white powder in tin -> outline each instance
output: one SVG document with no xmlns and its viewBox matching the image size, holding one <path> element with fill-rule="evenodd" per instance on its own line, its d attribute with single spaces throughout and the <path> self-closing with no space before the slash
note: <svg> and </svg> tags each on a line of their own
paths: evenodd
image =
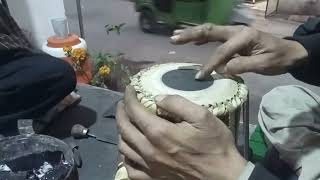
<svg viewBox="0 0 320 180">
<path fill-rule="evenodd" d="M 44 162 L 44 163 L 38 170 L 34 171 L 34 174 L 39 178 L 43 178 L 41 177 L 45 176 L 45 174 L 52 170 L 53 170 L 53 166 L 47 162 Z"/>
<path fill-rule="evenodd" d="M 0 171 L 11 172 L 12 171 L 5 163 L 4 165 L 0 165 Z"/>
</svg>

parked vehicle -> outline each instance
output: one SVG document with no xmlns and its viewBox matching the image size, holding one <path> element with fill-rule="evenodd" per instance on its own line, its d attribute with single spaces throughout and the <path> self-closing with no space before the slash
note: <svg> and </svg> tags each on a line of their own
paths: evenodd
<svg viewBox="0 0 320 180">
<path fill-rule="evenodd" d="M 201 24 L 207 22 L 218 24 L 225 24 L 229 22 L 232 14 L 232 10 L 235 4 L 235 0 L 136 0 L 135 3 L 136 12 L 140 12 L 139 23 L 142 31 L 147 32 L 153 32 L 159 23 L 162 23 L 174 27 L 181 24 L 192 25 Z"/>
</svg>

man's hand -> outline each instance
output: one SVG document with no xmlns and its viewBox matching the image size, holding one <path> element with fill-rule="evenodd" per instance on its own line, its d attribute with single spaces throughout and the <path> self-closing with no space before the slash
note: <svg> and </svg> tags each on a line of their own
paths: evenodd
<svg viewBox="0 0 320 180">
<path fill-rule="evenodd" d="M 219 73 L 234 74 L 239 74 L 247 72 L 253 72 L 266 75 L 276 75 L 286 73 L 289 69 L 304 63 L 308 54 L 302 45 L 297 42 L 278 38 L 266 33 L 244 26 L 218 26 L 211 24 L 206 24 L 183 30 L 176 30 L 171 38 L 171 42 L 174 44 L 184 44 L 190 42 L 195 42 L 195 44 L 200 45 L 205 43 L 218 41 L 223 43 L 215 52 L 209 61 L 196 76 L 196 79 L 201 79 L 211 74 L 213 70 L 217 71 Z"/>
<path fill-rule="evenodd" d="M 234 180 L 240 175 L 242 170 L 245 166 L 246 162 L 241 156 L 236 149 L 233 136 L 225 124 L 203 107 L 196 105 L 185 99 L 179 96 L 159 96 L 156 98 L 158 107 L 171 117 L 169 121 L 153 114 L 145 109 L 136 97 L 135 91 L 132 87 L 128 87 L 125 93 L 125 101 L 119 103 L 116 116 L 120 133 L 120 140 L 119 147 L 120 151 L 125 157 L 125 164 L 131 180 L 164 179 L 169 179 L 176 180 L 180 179 L 189 180 Z"/>
</svg>

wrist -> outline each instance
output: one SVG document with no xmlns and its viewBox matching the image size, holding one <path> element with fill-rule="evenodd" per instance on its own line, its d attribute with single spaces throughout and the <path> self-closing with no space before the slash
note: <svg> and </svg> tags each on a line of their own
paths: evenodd
<svg viewBox="0 0 320 180">
<path fill-rule="evenodd" d="M 220 156 L 218 159 L 216 154 L 205 158 L 201 161 L 201 165 L 196 168 L 201 175 L 202 175 L 200 179 L 209 180 L 237 180 L 241 175 L 245 168 L 247 164 L 247 162 L 240 154 L 235 147 L 222 154 L 218 155 L 219 156 Z"/>
<path fill-rule="evenodd" d="M 287 58 L 290 62 L 288 63 L 289 69 L 292 69 L 297 67 L 302 66 L 308 63 L 308 52 L 301 43 L 298 42 L 293 40 L 286 40 L 286 48 L 287 50 L 286 54 Z"/>
<path fill-rule="evenodd" d="M 229 162 L 230 170 L 231 171 L 225 171 L 226 173 L 226 180 L 236 180 L 240 177 L 248 162 L 248 161 L 244 159 L 236 149 L 232 149 L 230 153 L 230 157 L 227 159 L 225 159 Z"/>
</svg>

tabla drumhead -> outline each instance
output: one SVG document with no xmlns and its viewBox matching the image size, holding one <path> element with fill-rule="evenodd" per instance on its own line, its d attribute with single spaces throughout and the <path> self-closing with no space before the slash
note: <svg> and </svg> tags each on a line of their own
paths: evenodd
<svg viewBox="0 0 320 180">
<path fill-rule="evenodd" d="M 198 81 L 193 78 L 197 72 L 196 70 L 180 70 L 179 67 L 185 66 L 196 65 L 198 64 L 184 63 L 168 63 L 153 66 L 143 70 L 131 78 L 131 85 L 136 89 L 138 98 L 144 106 L 154 112 L 156 111 L 156 107 L 154 99 L 157 95 L 179 95 L 199 105 L 207 107 L 214 115 L 224 115 L 231 112 L 242 104 L 246 100 L 248 92 L 247 88 L 239 77 L 235 78 L 230 78 L 212 73 L 210 77 L 203 81 Z"/>
</svg>

